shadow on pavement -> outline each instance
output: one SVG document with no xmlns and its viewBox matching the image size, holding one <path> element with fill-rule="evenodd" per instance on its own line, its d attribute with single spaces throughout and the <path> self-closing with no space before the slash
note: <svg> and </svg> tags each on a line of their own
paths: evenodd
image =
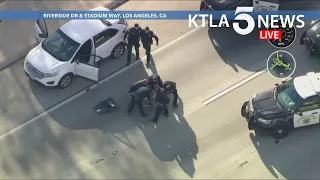
<svg viewBox="0 0 320 180">
<path fill-rule="evenodd" d="M 138 126 L 143 133 L 153 153 L 159 160 L 164 161 L 176 161 L 179 165 L 183 171 L 191 177 L 193 177 L 195 173 L 195 167 L 194 162 L 197 158 L 198 148 L 196 135 L 191 128 L 188 123 L 184 116 L 183 109 L 183 102 L 179 97 L 179 107 L 176 108 L 170 105 L 169 108 L 169 117 L 167 118 L 164 116 L 160 116 L 159 123 L 155 124 L 151 122 L 143 123 Z M 147 128 L 144 126 L 148 126 Z"/>
<path fill-rule="evenodd" d="M 31 126 L 26 126 L 23 131 L 17 134 L 12 134 L 3 139 L 2 144 L 0 147 L 2 155 L 2 159 L 0 164 L 1 170 L 1 178 L 24 179 L 43 179 L 49 176 L 52 177 L 64 179 L 67 177 L 83 179 L 85 176 L 81 168 L 72 157 L 72 153 L 68 149 L 68 145 L 62 134 L 60 135 L 55 134 L 53 129 L 45 123 L 45 119 L 40 119 L 44 121 L 39 121 Z M 86 152 L 86 149 L 80 149 Z M 48 164 L 50 160 L 50 166 Z"/>
<path fill-rule="evenodd" d="M 179 108 L 175 110 L 171 110 L 171 105 L 169 109 L 179 116 L 176 121 L 173 114 L 168 120 L 160 118 L 156 130 L 150 120 L 153 116 L 155 112 L 155 107 L 145 107 L 145 112 L 150 116 L 141 119 L 136 106 L 131 114 L 127 114 L 127 107 L 131 99 L 128 93 L 129 85 L 138 80 L 149 77 L 144 64 L 140 61 L 122 73 L 93 89 L 88 91 L 86 95 L 80 97 L 59 108 L 60 109 L 49 114 L 52 119 L 60 125 L 64 127 L 75 131 L 84 130 L 91 130 L 89 131 L 99 130 L 105 134 L 110 140 L 110 137 L 132 150 L 136 151 L 149 152 L 151 147 L 152 152 L 160 161 L 172 161 L 176 160 L 184 171 L 192 178 L 195 171 L 193 160 L 196 156 L 198 149 L 196 142 L 196 137 L 183 116 L 183 104 L 180 99 Z M 117 104 L 119 108 L 107 114 L 102 115 L 98 115 L 93 109 L 96 104 L 110 97 L 113 98 Z M 167 170 L 167 165 L 161 163 L 162 168 L 156 170 L 163 174 L 170 179 L 170 171 Z M 108 147 L 108 142 L 99 142 L 104 148 L 113 150 L 121 147 L 116 145 Z M 156 72 L 156 67 L 153 59 L 150 69 Z M 141 174 L 139 178 L 153 178 L 158 176 L 151 177 L 147 177 Z M 146 152 L 141 154 L 146 157 Z M 128 174 L 127 177 L 133 177 Z M 125 151 L 120 149 L 118 151 Z M 117 167 L 120 169 L 123 167 Z"/>
<path fill-rule="evenodd" d="M 158 74 L 158 73 L 154 59 L 152 55 L 151 54 L 150 65 L 149 63 L 146 67 L 151 70 L 152 73 L 154 74 Z"/>
<path fill-rule="evenodd" d="M 253 72 L 262 69 L 265 65 L 267 59 L 274 49 L 269 43 L 268 41 L 262 41 L 258 39 L 258 30 L 256 29 L 248 35 L 243 36 L 236 33 L 233 29 L 231 24 L 230 28 L 208 28 L 208 35 L 213 46 L 224 62 L 229 65 L 233 68 L 235 72 L 239 72 L 239 68 L 243 69 L 247 71 L 251 71 Z"/>
<path fill-rule="evenodd" d="M 284 178 L 287 179 L 316 179 L 319 177 L 319 173 L 318 169 L 319 165 L 319 160 L 317 159 L 320 146 L 318 146 L 319 128 L 318 126 L 311 126 L 303 128 L 297 129 L 290 132 L 289 136 L 284 139 L 281 139 L 279 143 L 277 144 L 274 143 L 273 138 L 264 134 L 256 134 L 250 133 L 250 138 L 257 151 L 259 154 L 262 161 L 268 170 L 275 178 L 280 179 Z"/>
</svg>

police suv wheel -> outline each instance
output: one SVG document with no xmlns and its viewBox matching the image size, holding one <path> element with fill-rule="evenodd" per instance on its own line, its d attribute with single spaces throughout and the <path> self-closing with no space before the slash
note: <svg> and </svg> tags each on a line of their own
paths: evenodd
<svg viewBox="0 0 320 180">
<path fill-rule="evenodd" d="M 125 47 L 124 43 L 122 43 L 118 44 L 112 51 L 112 54 L 111 54 L 113 58 L 117 58 L 121 57 L 124 53 L 125 49 Z"/>
<path fill-rule="evenodd" d="M 288 126 L 284 124 L 280 124 L 273 128 L 272 132 L 275 139 L 282 139 L 288 136 L 289 132 L 289 128 Z"/>
<path fill-rule="evenodd" d="M 305 44 L 302 36 L 301 35 L 300 41 L 300 45 L 304 45 Z"/>
<path fill-rule="evenodd" d="M 310 49 L 310 57 L 314 57 L 316 54 L 316 52 L 315 51 L 311 51 Z"/>
<path fill-rule="evenodd" d="M 250 120 L 248 123 L 248 129 L 250 130 L 254 130 L 254 124 L 253 120 Z"/>
<path fill-rule="evenodd" d="M 69 73 L 69 74 L 64 75 L 60 80 L 58 84 L 58 86 L 60 89 L 64 89 L 68 87 L 71 83 L 73 79 L 73 74 Z"/>
</svg>

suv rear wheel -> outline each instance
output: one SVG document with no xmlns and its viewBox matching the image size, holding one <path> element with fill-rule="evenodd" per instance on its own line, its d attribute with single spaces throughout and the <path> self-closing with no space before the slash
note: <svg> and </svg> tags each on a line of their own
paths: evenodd
<svg viewBox="0 0 320 180">
<path fill-rule="evenodd" d="M 113 58 L 117 58 L 121 57 L 124 53 L 125 49 L 125 47 L 124 43 L 119 43 L 117 46 L 116 45 L 112 51 L 111 55 Z"/>
</svg>

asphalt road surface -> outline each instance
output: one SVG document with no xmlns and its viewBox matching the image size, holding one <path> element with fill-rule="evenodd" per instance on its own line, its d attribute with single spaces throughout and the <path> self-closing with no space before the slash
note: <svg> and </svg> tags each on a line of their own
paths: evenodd
<svg viewBox="0 0 320 180">
<path fill-rule="evenodd" d="M 231 29 L 217 29 L 208 31 L 205 27 L 188 33 L 156 51 L 153 56 L 157 63 L 146 69 L 142 63 L 138 62 L 108 78 L 94 88 L 50 110 L 45 114 L 28 121 L 28 123 L 1 136 L 0 149 L 2 154 L 0 174 L 2 178 L 105 178 L 111 179 L 118 178 L 218 178 L 319 178 L 317 154 L 319 147 L 317 143 L 318 131 L 317 126 L 304 128 L 296 131 L 276 145 L 271 138 L 262 136 L 253 137 L 247 129 L 246 122 L 240 115 L 240 105 L 256 92 L 273 86 L 278 80 L 266 73 L 206 106 L 202 102 L 251 74 L 265 67 L 268 56 L 275 50 L 268 42 L 258 41 L 257 34 L 244 37 L 236 35 Z M 154 112 L 154 108 L 146 108 L 149 118 L 140 118 L 136 110 L 130 115 L 126 115 L 126 108 L 129 101 L 128 87 L 132 82 L 146 77 L 153 73 L 159 73 L 164 80 L 172 80 L 177 82 L 180 97 L 179 108 L 170 108 L 170 118 L 162 117 L 156 126 L 149 121 Z M 294 55 L 297 61 L 297 68 L 295 76 L 311 71 L 319 71 L 320 63 L 315 59 L 309 58 L 307 50 L 296 41 L 288 50 Z M 100 116 L 93 111 L 94 105 L 110 96 L 119 104 L 119 109 L 109 114 Z M 33 84 L 30 92 L 39 92 L 40 86 Z"/>
</svg>

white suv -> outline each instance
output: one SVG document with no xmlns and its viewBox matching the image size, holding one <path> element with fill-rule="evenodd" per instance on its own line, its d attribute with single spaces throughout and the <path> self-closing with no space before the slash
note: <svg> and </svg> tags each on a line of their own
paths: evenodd
<svg viewBox="0 0 320 180">
<path fill-rule="evenodd" d="M 71 83 L 75 74 L 98 82 L 98 76 L 100 60 L 111 56 L 115 58 L 122 56 L 125 50 L 124 39 L 124 35 L 127 29 L 127 22 L 124 20 L 72 20 L 63 25 L 56 31 L 49 36 L 45 20 L 37 20 L 35 25 L 36 31 L 36 36 L 40 44 L 29 52 L 24 63 L 24 69 L 26 73 L 31 79 L 39 82 L 46 86 L 57 86 L 62 89 L 68 87 Z M 109 11 L 109 9 L 100 6 L 90 11 Z"/>
</svg>

